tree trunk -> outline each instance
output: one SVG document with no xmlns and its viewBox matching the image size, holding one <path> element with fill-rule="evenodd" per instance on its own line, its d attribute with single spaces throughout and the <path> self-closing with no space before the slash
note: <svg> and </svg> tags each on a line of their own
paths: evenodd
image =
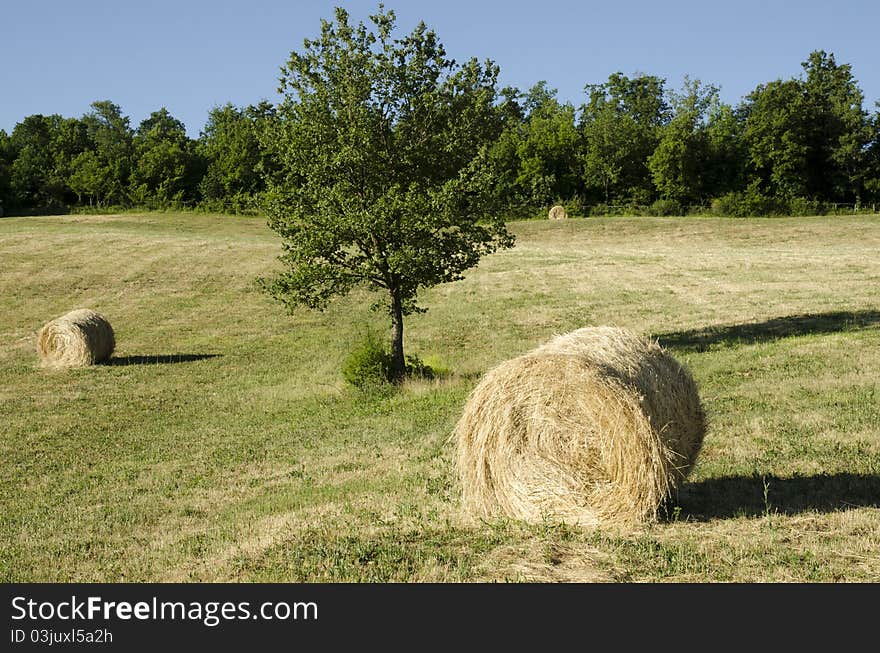
<svg viewBox="0 0 880 653">
<path fill-rule="evenodd" d="M 391 341 L 391 348 L 392 378 L 396 383 L 404 379 L 406 375 L 406 367 L 403 346 L 403 321 L 402 304 L 400 298 L 399 291 L 395 290 L 391 290 L 391 316 L 392 320 Z"/>
</svg>

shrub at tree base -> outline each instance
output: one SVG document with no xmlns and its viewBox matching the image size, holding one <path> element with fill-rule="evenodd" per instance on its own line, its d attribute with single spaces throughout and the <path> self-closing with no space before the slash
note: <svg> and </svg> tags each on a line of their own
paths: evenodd
<svg viewBox="0 0 880 653">
<path fill-rule="evenodd" d="M 109 360 L 115 346 L 114 332 L 109 322 L 103 315 L 89 309 L 77 309 L 49 322 L 40 329 L 37 340 L 37 348 L 41 364 L 45 367 L 56 368 L 82 367 Z"/>
<path fill-rule="evenodd" d="M 584 328 L 556 339 L 533 351 L 502 364 L 486 374 L 471 395 L 456 427 L 457 463 L 466 511 L 478 516 L 507 516 L 537 523 L 547 518 L 588 525 L 607 523 L 633 524 L 655 519 L 661 503 L 682 482 L 695 462 L 705 434 L 705 419 L 696 385 L 690 373 L 656 343 L 619 328 Z"/>
<path fill-rule="evenodd" d="M 386 350 L 381 342 L 374 334 L 370 333 L 365 336 L 350 353 L 344 361 L 342 369 L 343 376 L 348 383 L 356 387 L 363 388 L 387 383 L 390 376 L 391 364 L 390 355 Z"/>
<path fill-rule="evenodd" d="M 367 333 L 345 359 L 342 369 L 343 376 L 348 383 L 356 387 L 364 389 L 386 385 L 394 381 L 391 353 L 384 345 L 381 339 L 372 333 Z M 434 372 L 432 368 L 416 356 L 406 356 L 406 364 L 407 376 L 413 378 L 434 378 Z"/>
</svg>

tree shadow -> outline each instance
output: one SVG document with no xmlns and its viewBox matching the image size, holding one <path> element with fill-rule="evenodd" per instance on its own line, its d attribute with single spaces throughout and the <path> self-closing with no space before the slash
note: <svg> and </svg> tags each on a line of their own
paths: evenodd
<svg viewBox="0 0 880 653">
<path fill-rule="evenodd" d="M 112 366 L 146 365 L 161 364 L 171 364 L 191 362 L 219 357 L 221 354 L 168 354 L 164 355 L 142 355 L 113 357 L 104 364 Z"/>
<path fill-rule="evenodd" d="M 677 499 L 677 504 L 681 509 L 680 519 L 704 521 L 742 516 L 753 517 L 769 514 L 794 515 L 805 512 L 837 512 L 859 507 L 880 507 L 880 476 L 869 474 L 838 473 L 784 478 L 773 476 L 739 476 L 723 477 L 688 483 L 681 487 Z"/>
<path fill-rule="evenodd" d="M 699 352 L 705 351 L 714 345 L 728 346 L 763 342 L 783 338 L 812 334 L 831 333 L 880 327 L 880 311 L 872 310 L 844 311 L 810 314 L 805 314 L 774 318 L 762 322 L 720 326 L 713 326 L 684 331 L 655 335 L 661 346 L 681 350 Z"/>
</svg>

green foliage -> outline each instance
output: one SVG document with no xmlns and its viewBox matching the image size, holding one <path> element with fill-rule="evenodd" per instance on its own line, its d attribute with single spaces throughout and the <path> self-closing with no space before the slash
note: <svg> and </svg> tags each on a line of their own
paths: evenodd
<svg viewBox="0 0 880 653">
<path fill-rule="evenodd" d="M 387 383 L 391 380 L 391 356 L 384 344 L 372 331 L 368 331 L 359 341 L 343 362 L 342 373 L 345 380 L 350 384 L 359 388 L 368 388 L 377 386 Z"/>
<path fill-rule="evenodd" d="M 807 131 L 808 117 L 805 110 L 805 100 L 801 82 L 793 79 L 784 81 L 780 80 L 761 86 L 748 96 L 746 107 L 747 116 L 744 136 L 746 140 L 749 154 L 749 163 L 758 182 L 769 194 L 784 196 L 804 196 L 807 192 L 807 156 L 808 152 Z"/>
<path fill-rule="evenodd" d="M 686 116 L 676 117 L 664 131 L 659 144 L 647 161 L 655 186 L 665 200 L 676 202 L 683 201 L 691 201 L 699 197 L 701 189 L 702 153 L 704 146 L 699 134 L 695 133 L 696 126 L 692 118 Z"/>
<path fill-rule="evenodd" d="M 803 85 L 808 117 L 808 151 L 807 158 L 808 196 L 815 198 L 824 198 L 834 201 L 858 201 L 862 196 L 866 151 L 870 143 L 871 131 L 867 113 L 863 108 L 864 96 L 852 74 L 850 64 L 837 65 L 833 54 L 815 50 L 802 65 L 806 74 Z"/>
<path fill-rule="evenodd" d="M 716 197 L 745 187 L 746 163 L 748 154 L 743 136 L 744 122 L 739 112 L 731 106 L 720 102 L 709 109 L 705 132 L 707 153 L 703 171 L 703 191 L 706 197 Z"/>
<path fill-rule="evenodd" d="M 337 7 L 335 23 L 323 21 L 320 37 L 306 41 L 303 52 L 293 52 L 281 75 L 283 99 L 271 129 L 263 137 L 274 147 L 279 169 L 266 194 L 265 207 L 270 227 L 284 239 L 283 272 L 264 284 L 267 291 L 290 307 L 324 308 L 334 296 L 343 295 L 359 284 L 383 292 L 392 321 L 392 353 L 394 373 L 398 379 L 406 373 L 402 342 L 403 316 L 417 310 L 418 290 L 458 279 L 484 255 L 513 243 L 501 216 L 493 211 L 496 200 L 487 149 L 503 128 L 503 114 L 496 105 L 497 66 L 472 59 L 460 65 L 449 59 L 434 33 L 423 24 L 402 38 L 394 38 L 395 16 L 381 8 L 371 19 L 373 27 L 350 24 L 346 10 Z"/>
<path fill-rule="evenodd" d="M 580 157 L 587 192 L 608 204 L 613 200 L 643 203 L 652 199 L 654 191 L 647 165 L 648 158 L 657 148 L 662 127 L 669 120 L 669 108 L 663 96 L 664 81 L 656 77 L 642 75 L 632 79 L 620 73 L 614 73 L 605 84 L 587 85 L 589 101 L 582 107 L 580 129 L 585 143 Z"/>
<path fill-rule="evenodd" d="M 10 138 L 10 146 L 16 154 L 10 170 L 10 185 L 15 204 L 39 207 L 54 208 L 60 202 L 53 181 L 53 164 L 51 147 L 53 126 L 60 120 L 60 116 L 45 116 L 37 114 L 27 117 L 15 127 Z"/>
<path fill-rule="evenodd" d="M 13 204 L 13 200 L 11 190 L 11 167 L 15 157 L 12 148 L 9 136 L 4 130 L 0 129 L 0 217 L 3 217 L 5 211 Z"/>
<path fill-rule="evenodd" d="M 660 142 L 647 162 L 655 186 L 663 198 L 679 203 L 693 203 L 702 200 L 708 185 L 707 172 L 710 168 L 711 149 L 706 124 L 707 111 L 718 104 L 718 88 L 711 86 L 703 86 L 699 80 L 692 81 L 686 77 L 682 94 L 670 93 L 675 114 L 670 123 L 662 128 Z"/>
<path fill-rule="evenodd" d="M 194 143 L 187 137 L 183 123 L 173 117 L 163 108 L 152 114 L 139 125 L 134 140 L 134 151 L 135 161 L 131 176 L 130 196 L 137 203 L 154 203 L 160 206 L 167 206 L 194 200 L 196 186 L 202 175 L 201 162 L 196 153 Z"/>
<path fill-rule="evenodd" d="M 871 135 L 871 142 L 865 154 L 864 172 L 865 202 L 880 202 L 880 111 L 876 111 L 869 121 L 869 128 Z M 880 108 L 880 102 L 876 105 Z"/>
<path fill-rule="evenodd" d="M 343 377 L 349 384 L 362 389 L 374 389 L 386 384 L 391 383 L 395 380 L 393 366 L 392 355 L 383 342 L 373 331 L 367 331 L 344 360 L 342 368 Z M 431 365 L 414 355 L 408 355 L 406 359 L 407 377 L 433 379 L 437 374 Z"/>
<path fill-rule="evenodd" d="M 716 87 L 687 79 L 680 91 L 665 91 L 666 81 L 654 76 L 613 74 L 603 83 L 586 85 L 587 100 L 580 108 L 560 101 L 545 80 L 524 92 L 512 87 L 496 90 L 498 69 L 491 61 L 457 64 L 447 57 L 435 34 L 422 25 L 403 37 L 394 37 L 394 14 L 380 9 L 369 28 L 350 25 L 344 11 L 283 68 L 282 101 L 277 107 L 266 101 L 240 108 L 229 104 L 213 108 L 198 142 L 188 138 L 181 123 L 161 108 L 133 130 L 119 106 L 108 100 L 95 102 L 81 119 L 39 114 L 25 117 L 9 135 L 0 136 L 0 200 L 6 213 L 67 211 L 71 208 L 199 206 L 203 210 L 243 213 L 266 212 L 286 240 L 305 242 L 292 272 L 275 289 L 293 303 L 320 304 L 362 282 L 385 293 L 391 314 L 415 311 L 418 290 L 459 277 L 484 254 L 511 242 L 499 219 L 542 217 L 551 204 L 563 203 L 579 214 L 648 213 L 658 198 L 686 206 L 716 204 L 737 213 L 753 209 L 771 213 L 859 210 L 880 203 L 880 113 L 869 114 L 849 64 L 838 64 L 833 54 L 814 50 L 802 64 L 802 76 L 761 84 L 736 107 L 719 102 Z M 397 367 L 402 370 L 404 355 L 396 352 Z M 306 228 L 308 237 L 287 236 Z"/>
<path fill-rule="evenodd" d="M 794 216 L 812 216 L 821 215 L 826 212 L 826 208 L 822 202 L 805 198 L 791 198 L 787 204 L 788 214 Z"/>
<path fill-rule="evenodd" d="M 788 214 L 787 204 L 762 193 L 757 183 L 753 183 L 745 191 L 729 193 L 712 201 L 712 214 L 723 216 L 740 217 L 776 215 Z"/>
<path fill-rule="evenodd" d="M 81 203 L 85 197 L 89 199 L 90 203 L 96 198 L 100 204 L 100 199 L 104 196 L 111 183 L 109 168 L 101 164 L 95 152 L 90 150 L 81 153 L 71 162 L 70 173 L 67 182 Z"/>
<path fill-rule="evenodd" d="M 648 211 L 650 215 L 659 216 L 680 216 L 684 214 L 684 210 L 681 204 L 675 200 L 667 199 L 660 199 L 652 203 Z"/>
<path fill-rule="evenodd" d="M 441 378 L 448 377 L 452 371 L 446 362 L 439 356 L 435 354 L 426 356 L 419 361 L 425 372 L 420 375 L 425 378 Z M 410 365 L 414 368 L 419 366 L 412 359 L 420 360 L 416 357 L 411 357 Z"/>
<path fill-rule="evenodd" d="M 828 204 L 815 200 L 801 197 L 789 198 L 772 197 L 762 194 L 757 185 L 753 184 L 744 192 L 729 193 L 712 201 L 711 210 L 714 215 L 737 217 L 762 216 L 813 216 L 824 215 L 833 209 Z"/>
<path fill-rule="evenodd" d="M 746 116 L 745 135 L 752 172 L 766 193 L 784 199 L 796 197 L 855 202 L 861 199 L 866 181 L 865 159 L 870 141 L 870 127 L 867 114 L 862 107 L 863 95 L 852 76 L 850 66 L 836 64 L 834 56 L 816 50 L 803 65 L 806 75 L 805 79 L 778 80 L 758 87 L 747 99 L 744 109 Z"/>
<path fill-rule="evenodd" d="M 210 112 L 208 121 L 199 141 L 199 151 L 208 164 L 200 184 L 200 191 L 208 205 L 215 204 L 236 212 L 243 212 L 253 208 L 257 197 L 265 188 L 265 180 L 274 174 L 270 147 L 261 147 L 260 139 L 275 117 L 275 109 L 269 102 L 264 101 L 240 110 L 231 104 L 215 108 Z"/>
<path fill-rule="evenodd" d="M 65 119 L 58 115 L 45 116 L 37 114 L 29 116 L 16 126 L 6 144 L 7 196 L 13 206 L 53 210 L 62 208 L 73 201 L 73 194 L 66 181 L 70 173 L 72 161 L 89 146 L 85 124 L 76 119 Z"/>
<path fill-rule="evenodd" d="M 620 117 L 609 103 L 593 109 L 589 117 L 584 119 L 582 130 L 584 134 L 585 149 L 581 152 L 584 181 L 588 189 L 592 189 L 605 203 L 610 203 L 613 197 L 621 197 L 621 179 L 627 167 L 631 167 L 637 155 L 629 149 L 628 144 L 634 143 L 637 138 L 635 123 L 625 117 Z"/>
<path fill-rule="evenodd" d="M 128 117 L 123 115 L 119 106 L 109 101 L 98 101 L 91 104 L 93 110 L 83 117 L 95 155 L 95 167 L 90 169 L 95 173 L 95 178 L 91 180 L 91 186 L 98 190 L 94 198 L 98 205 L 109 203 L 125 203 L 129 200 L 127 192 L 133 163 L 133 136 Z"/>
<path fill-rule="evenodd" d="M 581 190 L 578 160 L 580 137 L 575 124 L 575 108 L 571 105 L 558 102 L 555 90 L 549 90 L 542 80 L 523 97 L 527 115 L 504 130 L 493 146 L 490 154 L 495 174 L 499 180 L 499 190 L 506 199 L 509 208 L 548 206 L 558 197 L 572 198 Z"/>
</svg>

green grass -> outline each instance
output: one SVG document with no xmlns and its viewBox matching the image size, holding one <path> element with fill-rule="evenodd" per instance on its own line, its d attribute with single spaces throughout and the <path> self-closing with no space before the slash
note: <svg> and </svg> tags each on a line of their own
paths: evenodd
<svg viewBox="0 0 880 653">
<path fill-rule="evenodd" d="M 458 581 L 479 580 L 742 581 L 880 581 L 880 261 L 880 221 L 869 216 L 746 220 L 709 218 L 599 218 L 511 223 L 518 246 L 485 259 L 466 279 L 424 293 L 428 313 L 409 319 L 407 351 L 443 365 L 443 377 L 390 392 L 360 392 L 342 382 L 341 364 L 366 327 L 386 329 L 365 291 L 339 301 L 323 314 L 305 311 L 290 316 L 257 289 L 255 277 L 272 273 L 281 244 L 259 218 L 165 213 L 1 219 L 0 244 L 0 581 Z M 449 436 L 470 390 L 485 370 L 561 332 L 599 323 L 623 326 L 655 336 L 694 371 L 712 425 L 691 480 L 668 508 L 668 520 L 632 532 L 586 531 L 555 523 L 475 522 L 460 513 Z M 36 367 L 35 331 L 47 320 L 78 306 L 105 312 L 117 332 L 116 364 L 64 372 L 47 372 Z"/>
</svg>

